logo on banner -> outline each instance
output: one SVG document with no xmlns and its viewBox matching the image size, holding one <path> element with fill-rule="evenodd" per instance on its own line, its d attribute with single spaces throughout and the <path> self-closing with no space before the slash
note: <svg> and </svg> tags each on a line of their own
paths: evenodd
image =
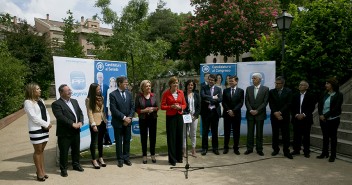
<svg viewBox="0 0 352 185">
<path fill-rule="evenodd" d="M 265 76 L 263 72 L 253 72 L 251 73 L 250 73 L 249 77 L 250 85 L 253 85 L 252 76 L 254 73 L 260 73 L 262 77 L 261 82 L 260 84 L 263 85 L 265 84 Z"/>
<path fill-rule="evenodd" d="M 96 65 L 97 70 L 99 71 L 103 71 L 104 69 L 104 64 L 102 62 L 98 62 Z"/>
<path fill-rule="evenodd" d="M 79 71 L 72 71 L 70 74 L 70 79 L 71 85 L 74 90 L 81 90 L 85 89 L 86 85 L 86 83 L 85 74 L 83 72 Z"/>
<path fill-rule="evenodd" d="M 203 73 L 208 73 L 210 71 L 210 67 L 207 65 L 203 65 L 202 68 Z"/>
<path fill-rule="evenodd" d="M 135 134 L 140 134 L 139 121 L 137 120 L 133 120 L 132 123 L 132 133 Z"/>
</svg>

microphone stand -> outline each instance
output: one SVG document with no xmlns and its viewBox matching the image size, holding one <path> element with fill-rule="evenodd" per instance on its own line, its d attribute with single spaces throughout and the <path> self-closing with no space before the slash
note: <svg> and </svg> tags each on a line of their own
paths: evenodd
<svg viewBox="0 0 352 185">
<path fill-rule="evenodd" d="M 184 167 L 185 171 L 183 171 L 185 175 L 185 179 L 188 179 L 188 172 L 191 171 L 202 169 L 204 169 L 204 167 L 191 167 L 189 163 L 188 156 L 188 143 L 187 139 L 188 137 L 188 133 L 189 125 L 194 122 L 193 121 L 190 123 L 183 123 L 186 124 L 186 133 L 185 131 L 186 137 L 186 150 L 185 148 L 186 156 L 186 165 L 183 167 L 170 167 L 170 169 L 178 169 L 182 168 L 183 169 Z"/>
</svg>

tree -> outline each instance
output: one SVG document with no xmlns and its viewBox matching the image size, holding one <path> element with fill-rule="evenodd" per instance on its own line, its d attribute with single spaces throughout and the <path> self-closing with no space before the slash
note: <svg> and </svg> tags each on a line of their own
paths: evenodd
<svg viewBox="0 0 352 185">
<path fill-rule="evenodd" d="M 159 38 L 171 43 L 171 48 L 167 52 L 166 58 L 174 60 L 180 59 L 179 52 L 181 41 L 180 32 L 181 34 L 181 27 L 186 17 L 182 14 L 178 15 L 177 13 L 173 13 L 170 9 L 165 9 L 166 2 L 160 1 L 157 9 L 148 16 L 147 21 L 148 25 L 147 36 L 148 41 L 154 41 Z M 190 13 L 187 15 L 191 15 Z"/>
<path fill-rule="evenodd" d="M 64 33 L 63 34 L 64 38 L 63 39 L 64 43 L 60 46 L 61 50 L 58 50 L 55 54 L 59 56 L 84 58 L 83 48 L 84 47 L 80 45 L 78 37 L 78 33 L 75 31 L 78 23 L 75 24 L 73 16 L 73 14 L 69 9 L 67 12 L 68 17 L 63 19 L 64 25 L 65 26 L 60 27 Z"/>
<path fill-rule="evenodd" d="M 147 22 L 146 22 L 148 7 L 148 2 L 145 0 L 131 0 L 127 6 L 123 10 L 121 17 L 116 16 L 115 12 L 109 8 L 110 0 L 98 0 L 95 5 L 102 10 L 103 17 L 101 20 L 106 21 L 106 23 L 113 24 L 113 36 L 109 38 L 104 44 L 103 50 L 97 51 L 97 57 L 112 60 L 127 61 L 128 76 L 134 84 L 136 86 L 141 81 L 145 79 L 151 79 L 155 78 L 168 67 L 165 64 L 164 59 L 166 52 L 170 47 L 169 43 L 159 38 L 150 42 L 146 38 Z M 135 71 L 138 67 L 138 73 Z"/>
<path fill-rule="evenodd" d="M 8 50 L 6 42 L 0 40 L 0 82 L 1 80 L 0 87 L 0 119 L 20 109 L 23 105 L 24 95 L 23 91 L 25 82 L 25 78 L 29 69 L 19 60 L 13 57 Z"/>
<path fill-rule="evenodd" d="M 278 6 L 279 4 L 277 0 L 226 0 L 222 1 L 214 0 L 194 0 L 190 3 L 196 7 L 195 16 L 191 16 L 183 29 L 184 41 L 181 46 L 180 54 L 187 59 L 191 59 L 193 56 L 204 57 L 212 53 L 216 55 L 219 54 L 226 56 L 230 56 L 235 55 L 238 62 L 239 56 L 241 53 L 248 52 L 250 48 L 255 45 L 255 39 L 261 38 L 261 34 L 267 35 L 271 31 L 274 20 L 278 13 Z"/>
<path fill-rule="evenodd" d="M 324 87 L 325 81 L 328 76 L 335 76 L 342 81 L 351 76 L 352 62 L 352 2 L 349 0 L 317 0 L 307 6 L 307 11 L 297 12 L 297 6 L 291 5 L 290 10 L 295 17 L 290 30 L 287 35 L 286 57 L 283 65 L 286 76 L 289 78 L 288 85 L 294 86 L 297 85 L 299 80 L 306 79 L 311 84 L 310 88 L 316 91 L 320 91 Z"/>
<path fill-rule="evenodd" d="M 47 40 L 46 35 L 40 35 L 29 25 L 28 25 L 26 21 L 21 21 L 16 24 L 8 24 L 8 27 L 4 29 L 1 29 L 1 33 L 3 36 L 7 46 L 9 52 L 11 56 L 19 60 L 28 67 L 28 75 L 24 76 L 25 78 L 25 83 L 34 82 L 38 83 L 41 86 L 43 98 L 49 98 L 49 88 L 54 78 L 52 58 L 50 43 Z M 4 20 L 4 17 L 1 18 Z"/>
</svg>

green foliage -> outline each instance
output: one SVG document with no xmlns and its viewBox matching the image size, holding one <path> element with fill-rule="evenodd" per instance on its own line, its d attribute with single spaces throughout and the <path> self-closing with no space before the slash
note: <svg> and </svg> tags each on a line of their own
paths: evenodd
<svg viewBox="0 0 352 185">
<path fill-rule="evenodd" d="M 56 50 L 58 51 L 54 54 L 58 56 L 72 57 L 83 58 L 84 56 L 83 50 L 83 46 L 79 43 L 78 34 L 75 30 L 77 27 L 77 23 L 75 24 L 73 16 L 73 14 L 69 9 L 67 12 L 68 17 L 63 19 L 64 25 L 65 26 L 60 27 L 64 33 L 63 35 L 64 37 L 63 39 L 64 43 L 60 46 L 61 50 Z"/>
<path fill-rule="evenodd" d="M 326 78 L 330 76 L 335 76 L 342 81 L 351 77 L 352 61 L 352 4 L 351 0 L 317 0 L 307 6 L 308 11 L 303 11 L 299 13 L 295 13 L 296 7 L 292 5 L 289 11 L 294 11 L 295 18 L 290 30 L 287 35 L 286 57 L 283 63 L 285 75 L 289 78 L 288 85 L 292 87 L 296 86 L 299 80 L 306 79 L 311 84 L 310 88 L 317 92 L 323 89 Z"/>
<path fill-rule="evenodd" d="M 249 51 L 250 47 L 255 46 L 255 39 L 260 38 L 261 34 L 268 34 L 271 30 L 272 24 L 278 13 L 278 6 L 279 4 L 277 0 L 258 0 L 254 1 L 244 0 L 226 0 L 222 1 L 216 0 L 194 0 L 190 3 L 196 7 L 195 16 L 191 16 L 183 29 L 184 42 L 182 43 L 180 53 L 185 58 L 191 60 L 195 58 L 204 57 L 212 53 L 227 56 L 231 56 L 236 55 L 237 61 L 239 54 Z"/>
<path fill-rule="evenodd" d="M 0 42 L 0 82 L 1 80 L 0 87 L 0 119 L 20 109 L 22 106 L 24 99 L 24 95 L 23 91 L 25 82 L 26 75 L 29 70 L 21 61 L 11 56 L 10 52 L 8 51 L 7 46 L 5 42 Z"/>
<path fill-rule="evenodd" d="M 156 10 L 150 14 L 147 19 L 148 23 L 147 39 L 150 41 L 154 41 L 159 38 L 171 43 L 171 49 L 167 51 L 167 58 L 175 60 L 180 59 L 180 57 L 178 53 L 180 48 L 181 40 L 180 31 L 181 33 L 181 27 L 186 17 L 184 14 L 178 15 L 177 13 L 173 13 L 170 9 L 165 9 L 164 7 L 166 3 L 161 3 Z M 190 13 L 186 15 L 191 15 Z"/>
<path fill-rule="evenodd" d="M 256 47 L 250 49 L 251 55 L 255 60 L 256 61 L 276 61 L 276 66 L 277 72 L 280 71 L 281 67 L 281 38 L 280 40 L 281 36 L 277 30 L 273 32 L 269 34 L 271 35 L 265 36 L 263 33 L 261 38 L 260 39 L 256 39 Z"/>
<path fill-rule="evenodd" d="M 45 99 L 49 97 L 49 88 L 54 78 L 53 66 L 51 53 L 50 44 L 47 40 L 46 35 L 40 35 L 35 32 L 32 27 L 24 21 L 17 24 L 10 24 L 6 29 L 2 29 L 1 33 L 4 37 L 4 41 L 6 42 L 8 50 L 11 56 L 19 60 L 28 67 L 28 75 L 23 76 L 25 81 L 25 83 L 34 82 L 38 83 L 41 87 L 42 91 L 42 95 Z M 12 61 L 11 59 L 6 61 Z"/>
<path fill-rule="evenodd" d="M 109 7 L 111 1 L 105 0 L 98 0 L 95 5 L 100 8 L 103 15 L 103 20 L 109 20 L 109 23 L 113 23 L 113 36 L 108 38 L 103 44 L 104 49 L 98 50 L 96 52 L 97 57 L 103 59 L 111 60 L 126 61 L 128 66 L 128 78 L 137 85 L 142 80 L 156 78 L 162 71 L 167 69 L 168 65 L 165 65 L 164 59 L 166 52 L 170 47 L 170 43 L 158 38 L 151 41 L 146 38 L 148 28 L 147 19 L 148 2 L 145 0 L 131 0 L 127 6 L 123 10 L 121 17 L 116 17 L 116 13 L 110 14 L 104 14 L 105 11 L 113 12 Z"/>
</svg>

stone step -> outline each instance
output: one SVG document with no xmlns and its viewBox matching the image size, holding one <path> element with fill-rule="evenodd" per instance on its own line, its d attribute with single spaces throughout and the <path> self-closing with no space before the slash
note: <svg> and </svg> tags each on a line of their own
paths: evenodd
<svg viewBox="0 0 352 185">
<path fill-rule="evenodd" d="M 340 123 L 340 124 L 339 128 L 347 130 L 352 130 L 352 120 L 342 120 L 341 118 Z"/>
<path fill-rule="evenodd" d="M 343 110 L 340 116 L 341 119 L 344 120 L 352 120 L 352 112 L 344 111 Z"/>
<path fill-rule="evenodd" d="M 340 139 L 350 141 L 352 141 L 352 130 L 348 130 L 339 128 L 337 134 L 337 138 Z M 318 135 L 322 135 L 322 133 L 321 128 L 316 126 L 312 126 L 311 133 L 312 134 Z"/>
<path fill-rule="evenodd" d="M 352 104 L 343 104 L 342 107 L 342 111 L 351 112 L 352 112 Z"/>
<path fill-rule="evenodd" d="M 352 142 L 350 141 L 345 140 L 341 139 L 338 138 L 337 149 L 337 153 L 340 153 L 345 155 L 352 156 Z M 322 148 L 322 137 L 321 135 L 311 134 L 310 136 L 311 145 L 318 148 Z"/>
</svg>

